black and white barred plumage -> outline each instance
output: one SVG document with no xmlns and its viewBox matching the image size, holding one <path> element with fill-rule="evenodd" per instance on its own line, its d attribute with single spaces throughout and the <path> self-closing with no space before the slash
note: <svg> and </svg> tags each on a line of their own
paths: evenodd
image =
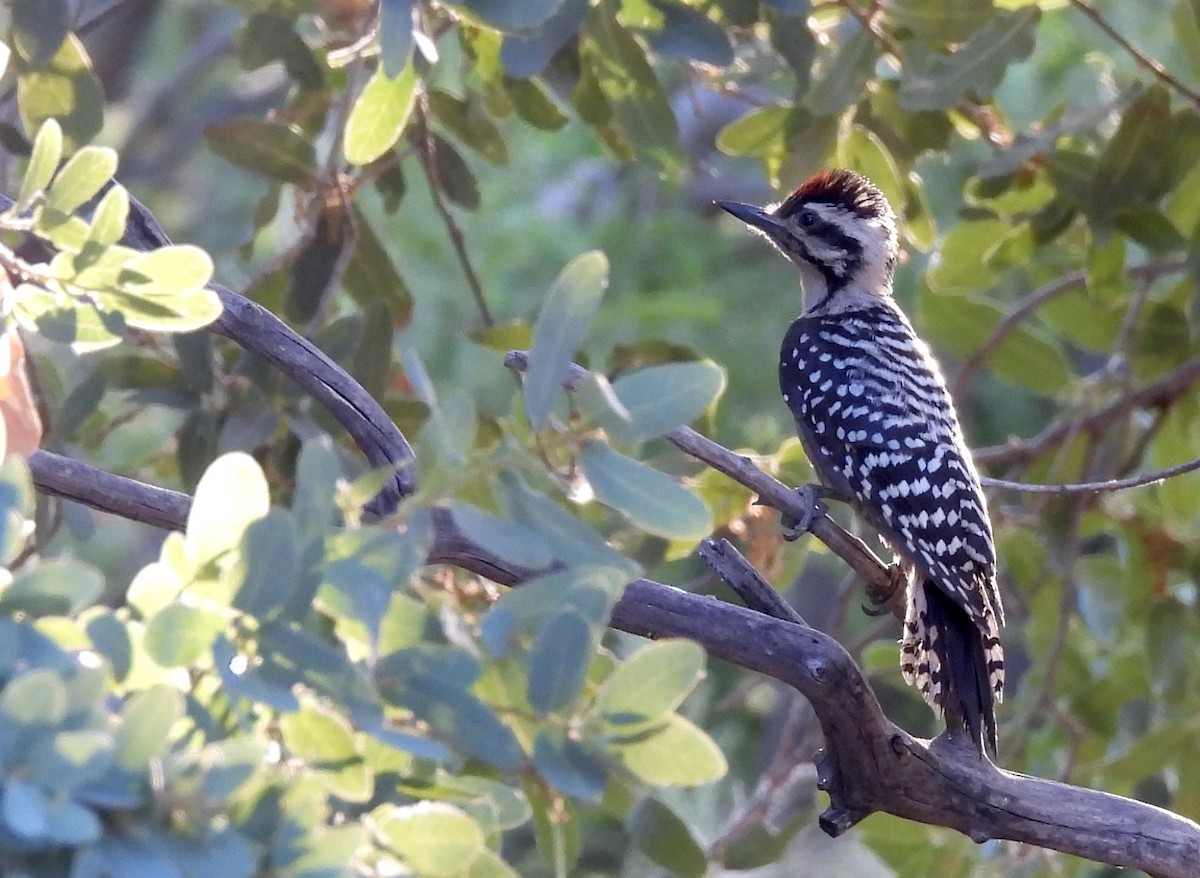
<svg viewBox="0 0 1200 878">
<path fill-rule="evenodd" d="M 995 575 L 995 552 L 986 503 L 951 400 L 935 360 L 891 297 L 892 277 L 898 250 L 893 214 L 884 197 L 868 180 L 848 171 L 828 171 L 811 178 L 772 212 L 731 202 L 720 205 L 762 232 L 802 270 L 806 307 L 787 332 L 781 351 L 779 381 L 808 457 L 822 482 L 853 505 L 899 554 L 909 573 L 900 670 L 936 711 L 994 754 L 996 745 L 994 705 L 1003 695 L 1003 654 L 998 635 L 1004 618 Z"/>
</svg>

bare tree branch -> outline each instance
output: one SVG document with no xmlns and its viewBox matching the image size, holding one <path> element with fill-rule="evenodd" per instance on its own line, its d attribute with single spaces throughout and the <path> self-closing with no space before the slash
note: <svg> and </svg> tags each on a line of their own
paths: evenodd
<svg viewBox="0 0 1200 878">
<path fill-rule="evenodd" d="M 1091 482 L 1052 484 L 1040 484 L 1019 482 L 990 477 L 981 477 L 981 482 L 987 487 L 1021 492 L 1058 495 L 1103 493 L 1114 492 L 1156 483 L 1200 469 L 1200 457 L 1174 466 L 1130 477 Z"/>
<path fill-rule="evenodd" d="M 1025 320 L 1045 304 L 1058 296 L 1084 285 L 1087 280 L 1087 273 L 1081 270 L 1068 273 L 1038 288 L 1016 303 L 993 329 L 991 334 L 960 366 L 951 383 L 951 393 L 956 398 L 964 398 L 978 371 L 999 348 L 1004 341 Z M 1185 258 L 1179 257 L 1158 262 L 1150 262 L 1130 268 L 1128 272 L 1129 276 L 1138 280 L 1151 281 L 1163 275 L 1182 270 L 1188 265 Z"/>
<path fill-rule="evenodd" d="M 1093 432 L 1105 430 L 1117 416 L 1141 408 L 1157 408 L 1172 404 L 1200 380 L 1200 355 L 1186 360 L 1174 369 L 1156 380 L 1119 396 L 1111 402 L 1091 412 L 1053 423 L 1036 436 L 1023 440 L 1014 440 L 1002 445 L 976 450 L 973 455 L 976 463 L 982 465 L 1017 463 L 1027 463 L 1034 460 L 1051 448 L 1059 445 L 1066 436 L 1077 429 Z"/>
<path fill-rule="evenodd" d="M 1200 107 L 1200 93 L 1190 88 L 1168 72 L 1162 65 L 1139 50 L 1110 23 L 1106 20 L 1096 7 L 1086 0 L 1070 0 L 1072 5 L 1090 19 L 1110 38 L 1131 55 L 1137 64 L 1148 71 L 1161 82 L 1194 104 Z"/>
<path fill-rule="evenodd" d="M 1003 771 L 981 757 L 959 733 L 946 733 L 931 743 L 913 738 L 886 719 L 861 669 L 835 640 L 808 627 L 641 578 L 629 584 L 613 611 L 611 623 L 620 629 L 648 637 L 688 637 L 714 656 L 768 675 L 796 689 L 810 701 L 827 743 L 817 762 L 819 785 L 830 794 L 831 805 L 819 818 L 823 830 L 837 836 L 876 810 L 957 830 L 978 841 L 993 838 L 1017 840 L 1117 865 L 1139 868 L 1164 878 L 1190 877 L 1200 856 L 1200 826 L 1168 811 L 1117 796 Z M 28 458 L 34 481 L 43 490 L 142 521 L 175 529 L 183 527 L 191 500 L 185 495 L 136 483 L 43 451 Z M 826 518 L 820 510 L 743 458 L 690 431 L 673 431 L 670 441 L 760 493 L 764 501 L 800 518 L 810 515 L 814 534 Z M 544 571 L 519 568 L 466 537 L 445 508 L 433 507 L 434 540 L 427 561 L 454 565 L 507 586 L 517 585 Z M 261 345 L 278 344 L 269 355 L 290 375 L 326 362 L 254 316 L 243 320 L 235 298 L 230 324 L 219 327 L 258 353 Z M 863 546 L 849 552 L 875 576 L 888 572 Z M 349 420 L 375 421 L 377 409 L 346 404 L 340 411 Z M 396 429 L 389 423 L 348 428 L 357 441 Z M 242 338 L 249 326 L 266 330 L 265 340 Z M 782 608 L 754 597 L 755 605 L 778 613 Z"/>
</svg>

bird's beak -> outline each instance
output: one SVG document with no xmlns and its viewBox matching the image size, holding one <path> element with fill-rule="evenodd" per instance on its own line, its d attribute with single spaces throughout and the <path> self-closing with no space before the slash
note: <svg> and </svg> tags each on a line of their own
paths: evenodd
<svg viewBox="0 0 1200 878">
<path fill-rule="evenodd" d="M 764 233 L 772 240 L 779 240 L 785 230 L 783 224 L 767 210 L 753 205 L 737 202 L 717 200 L 715 204 L 743 222 Z"/>
</svg>

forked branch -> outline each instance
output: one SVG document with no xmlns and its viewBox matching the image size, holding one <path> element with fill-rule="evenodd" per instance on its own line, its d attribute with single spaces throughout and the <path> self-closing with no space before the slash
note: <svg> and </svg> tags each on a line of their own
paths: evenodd
<svg viewBox="0 0 1200 878">
<path fill-rule="evenodd" d="M 631 582 L 611 615 L 614 627 L 647 637 L 686 637 L 702 645 L 711 655 L 780 680 L 808 698 L 825 736 L 826 750 L 817 760 L 820 782 L 832 802 L 821 818 L 822 828 L 836 836 L 876 810 L 957 830 L 976 840 L 1012 839 L 1111 864 L 1141 869 L 1163 878 L 1188 878 L 1200 860 L 1200 826 L 1168 811 L 1118 796 L 1002 771 L 978 755 L 966 741 L 946 734 L 930 743 L 912 737 L 886 719 L 861 669 L 835 640 L 800 623 L 774 617 L 787 611 L 749 589 L 750 610 L 644 579 Z M 346 400 L 335 405 L 343 424 L 369 457 L 387 452 L 404 470 L 394 488 L 400 493 L 411 487 L 412 459 L 407 443 L 374 402 L 362 403 L 349 376 L 322 371 L 336 366 L 256 313 L 248 320 L 236 294 L 227 293 L 227 313 L 217 330 L 231 336 L 248 350 L 271 360 L 292 376 L 319 369 L 326 394 Z M 188 496 L 110 474 L 41 450 L 28 459 L 35 484 L 44 491 L 163 528 L 183 529 L 191 500 Z M 752 462 L 683 427 L 667 437 L 679 447 L 758 493 L 762 501 L 810 524 L 810 530 L 842 555 L 872 584 L 892 584 L 886 567 L 858 540 L 845 533 L 815 505 L 756 467 Z M 434 508 L 435 537 L 427 561 L 452 565 L 514 587 L 544 571 L 518 568 L 467 538 L 446 510 Z M 735 554 L 714 543 L 706 548 L 724 574 L 754 578 Z"/>
</svg>

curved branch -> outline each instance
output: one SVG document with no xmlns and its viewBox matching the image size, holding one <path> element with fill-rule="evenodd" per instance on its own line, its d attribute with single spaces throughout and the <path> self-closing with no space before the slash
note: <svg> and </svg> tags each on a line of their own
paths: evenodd
<svg viewBox="0 0 1200 878">
<path fill-rule="evenodd" d="M 1104 493 L 1115 492 L 1156 483 L 1200 469 L 1200 457 L 1168 468 L 1123 478 L 1092 482 L 1052 484 L 1040 484 L 1012 481 L 991 477 L 981 477 L 980 481 L 986 487 L 1020 492 L 1059 495 Z"/>
<path fill-rule="evenodd" d="M 1096 7 L 1086 0 L 1070 0 L 1071 4 L 1092 21 L 1111 39 L 1129 53 L 1137 64 L 1147 70 L 1162 83 L 1196 105 L 1200 108 L 1200 93 L 1190 88 L 1168 72 L 1160 63 L 1139 50 L 1110 23 L 1104 17 Z"/>
<path fill-rule="evenodd" d="M 682 451 L 755 492 L 760 502 L 803 524 L 801 528 L 813 534 L 850 565 L 864 580 L 870 600 L 878 606 L 889 604 L 896 591 L 896 580 L 885 563 L 881 561 L 861 539 L 847 531 L 826 514 L 821 504 L 806 492 L 794 490 L 758 468 L 750 458 L 735 453 L 688 427 L 682 426 L 671 430 L 664 437 Z M 524 351 L 509 351 L 503 361 L 508 368 L 523 372 L 528 368 L 528 353 Z M 571 390 L 577 387 L 588 377 L 588 370 L 571 363 L 564 386 Z"/>
<path fill-rule="evenodd" d="M 1094 432 L 1106 430 L 1115 417 L 1138 408 L 1154 408 L 1169 405 L 1191 389 L 1200 378 L 1200 355 L 1186 360 L 1170 372 L 1151 382 L 1118 397 L 1111 402 L 1083 416 L 1075 416 L 1053 423 L 1036 436 L 974 451 L 973 456 L 977 465 L 1031 462 L 1072 433 L 1078 431 Z"/>
<path fill-rule="evenodd" d="M 685 637 L 699 643 L 712 655 L 796 687 L 811 703 L 825 735 L 827 750 L 818 762 L 821 786 L 830 794 L 831 804 L 821 817 L 822 829 L 836 836 L 875 810 L 957 830 L 977 841 L 1008 838 L 1116 865 L 1137 868 L 1165 878 L 1190 878 L 1200 857 L 1200 825 L 1161 808 L 1106 793 L 1004 771 L 979 758 L 966 742 L 946 734 L 930 743 L 914 738 L 888 721 L 860 669 L 837 641 L 812 629 L 641 578 L 629 584 L 612 614 L 613 627 L 646 637 Z M 447 514 L 435 516 L 436 537 L 428 560 L 456 565 L 506 585 L 520 585 L 530 574 L 469 541 Z"/>
<path fill-rule="evenodd" d="M 1034 290 L 1014 305 L 988 336 L 960 366 L 952 381 L 951 392 L 956 399 L 963 397 L 978 371 L 999 348 L 1006 338 L 1027 318 L 1049 301 L 1087 283 L 1087 273 L 1081 270 L 1068 273 Z M 1144 281 L 1151 281 L 1164 274 L 1184 270 L 1187 266 L 1187 258 L 1180 257 L 1175 259 L 1147 263 L 1131 267 L 1128 271 L 1129 276 Z"/>
<path fill-rule="evenodd" d="M 876 810 L 957 830 L 978 841 L 994 838 L 1025 842 L 1116 865 L 1142 869 L 1163 878 L 1188 878 L 1200 856 L 1200 825 L 1159 808 L 1122 797 L 1003 771 L 984 760 L 960 737 L 944 735 L 930 743 L 914 738 L 888 721 L 862 672 L 837 641 L 808 627 L 641 578 L 629 584 L 610 618 L 614 627 L 646 637 L 689 637 L 714 656 L 783 681 L 808 698 L 821 725 L 828 749 L 817 758 L 821 787 L 830 794 L 831 805 L 820 818 L 822 829 L 836 836 Z M 186 520 L 189 496 L 147 486 L 44 451 L 28 458 L 35 482 L 42 489 L 132 518 L 179 530 Z M 435 536 L 427 562 L 451 564 L 505 585 L 516 586 L 542 571 L 519 568 L 470 540 L 456 525 L 447 509 L 433 509 Z"/>
<path fill-rule="evenodd" d="M 394 475 L 367 507 L 368 511 L 384 517 L 395 510 L 400 500 L 414 492 L 416 485 L 415 456 L 406 439 L 377 401 L 351 376 L 309 340 L 295 332 L 267 309 L 216 282 L 209 285 L 222 300 L 223 312 L 209 329 L 234 341 L 246 350 L 267 360 L 327 408 L 348 432 L 373 467 L 395 469 Z M 142 251 L 171 244 L 170 240 L 150 210 L 131 196 L 129 218 L 122 243 Z"/>
</svg>

